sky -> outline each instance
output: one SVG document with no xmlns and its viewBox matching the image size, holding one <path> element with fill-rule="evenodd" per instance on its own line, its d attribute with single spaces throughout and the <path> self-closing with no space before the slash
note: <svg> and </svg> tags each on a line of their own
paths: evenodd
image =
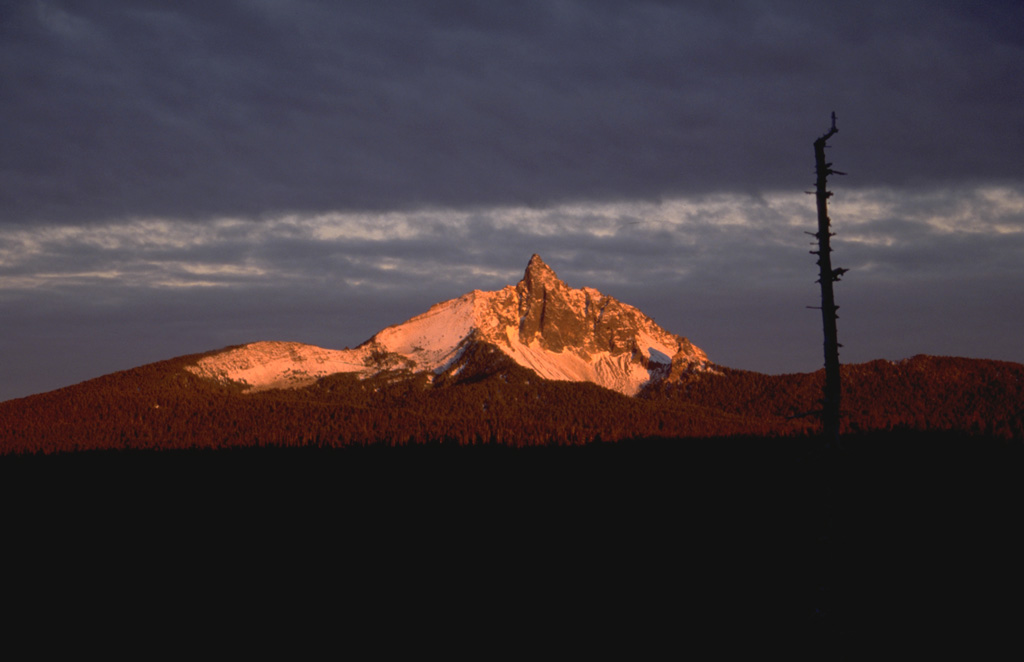
<svg viewBox="0 0 1024 662">
<path fill-rule="evenodd" d="M 851 269 L 836 286 L 843 363 L 931 354 L 1024 361 L 1024 4 L 1018 0 L 809 2 L 533 0 L 510 2 L 253 0 L 212 2 L 0 0 L 0 401 L 42 392 L 146 363 L 258 340 L 290 340 L 341 349 L 472 289 L 492 290 L 516 283 L 536 252 L 572 287 L 590 286 L 641 309 L 668 330 L 687 337 L 719 365 L 771 373 L 811 372 L 824 364 L 816 268 L 806 232 L 815 232 L 813 142 L 838 118 L 827 156 L 847 176 L 830 178 L 834 266 Z"/>
</svg>

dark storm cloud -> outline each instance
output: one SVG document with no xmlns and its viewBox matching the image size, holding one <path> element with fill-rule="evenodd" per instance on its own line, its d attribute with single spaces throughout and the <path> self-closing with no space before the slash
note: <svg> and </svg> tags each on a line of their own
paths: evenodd
<svg viewBox="0 0 1024 662">
<path fill-rule="evenodd" d="M 828 112 L 838 111 L 850 186 L 998 179 L 1020 180 L 1023 148 L 1024 8 L 1018 2 L 882 2 L 824 6 L 819 3 L 525 2 L 521 3 L 417 2 L 80 3 L 39 0 L 0 7 L 0 113 L 4 118 L 0 178 L 0 222 L 17 223 L 147 217 L 205 218 L 223 215 L 261 216 L 287 210 L 379 209 L 648 198 L 713 191 L 789 189 L 810 184 L 809 143 L 827 128 Z"/>
</svg>

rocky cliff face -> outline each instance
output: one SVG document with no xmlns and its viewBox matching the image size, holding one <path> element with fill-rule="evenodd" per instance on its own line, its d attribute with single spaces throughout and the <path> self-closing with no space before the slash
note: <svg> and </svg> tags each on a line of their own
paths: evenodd
<svg viewBox="0 0 1024 662">
<path fill-rule="evenodd" d="M 256 389 L 303 386 L 329 373 L 350 372 L 368 375 L 389 371 L 430 372 L 435 374 L 474 368 L 460 359 L 471 346 L 490 345 L 546 379 L 592 382 L 631 396 L 646 384 L 686 371 L 705 370 L 711 366 L 705 353 L 684 338 L 664 330 L 640 311 L 592 288 L 572 289 L 537 255 L 532 255 L 521 282 L 493 292 L 474 291 L 456 299 L 434 305 L 424 314 L 383 330 L 355 350 L 327 350 L 293 343 L 270 359 L 266 343 L 256 343 L 203 359 L 193 371 L 212 378 L 243 382 Z"/>
<path fill-rule="evenodd" d="M 573 289 L 567 286 L 536 253 L 531 258 L 523 278 L 516 287 L 520 310 L 519 341 L 527 345 L 535 341 L 544 349 L 554 352 L 571 350 L 593 353 L 605 351 L 615 355 L 628 353 L 637 360 L 642 356 L 651 359 L 651 347 L 643 347 L 645 341 L 676 348 L 671 356 L 656 356 L 655 360 L 663 363 L 681 352 L 681 359 L 693 362 L 707 362 L 706 355 L 683 338 L 665 331 L 638 310 L 592 288 Z"/>
</svg>

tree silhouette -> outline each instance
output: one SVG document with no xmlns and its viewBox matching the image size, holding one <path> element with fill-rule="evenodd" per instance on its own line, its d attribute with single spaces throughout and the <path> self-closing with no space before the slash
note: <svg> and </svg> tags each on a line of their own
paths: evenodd
<svg viewBox="0 0 1024 662">
<path fill-rule="evenodd" d="M 833 193 L 827 190 L 827 179 L 830 174 L 846 174 L 832 169 L 832 163 L 825 161 L 826 141 L 838 132 L 835 113 L 831 114 L 831 129 L 814 141 L 816 169 L 816 191 L 818 229 L 816 233 L 808 233 L 817 238 L 818 249 L 810 252 L 818 256 L 819 278 L 821 293 L 821 309 L 824 338 L 825 380 L 823 391 L 821 415 L 825 443 L 837 444 L 839 439 L 841 388 L 840 370 L 836 322 L 838 318 L 833 289 L 833 283 L 839 280 L 848 269 L 832 268 L 830 238 L 835 235 L 830 230 L 827 202 Z"/>
</svg>

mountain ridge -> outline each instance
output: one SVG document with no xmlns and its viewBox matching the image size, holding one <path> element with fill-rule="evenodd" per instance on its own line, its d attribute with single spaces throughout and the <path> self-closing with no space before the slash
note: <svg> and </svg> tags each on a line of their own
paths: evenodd
<svg viewBox="0 0 1024 662">
<path fill-rule="evenodd" d="M 365 377 L 388 371 L 422 372 L 437 376 L 452 368 L 469 346 L 480 343 L 492 346 L 544 379 L 593 383 L 632 396 L 648 385 L 687 371 L 715 370 L 705 353 L 684 337 L 668 332 L 639 310 L 591 287 L 570 288 L 539 255 L 533 254 L 519 283 L 494 291 L 474 290 L 454 299 L 434 304 L 425 312 L 385 328 L 354 349 L 334 350 L 298 343 L 263 341 L 247 344 L 201 360 L 191 371 L 204 378 L 242 383 L 254 391 L 278 388 L 301 388 L 333 373 L 353 373 Z"/>
</svg>

